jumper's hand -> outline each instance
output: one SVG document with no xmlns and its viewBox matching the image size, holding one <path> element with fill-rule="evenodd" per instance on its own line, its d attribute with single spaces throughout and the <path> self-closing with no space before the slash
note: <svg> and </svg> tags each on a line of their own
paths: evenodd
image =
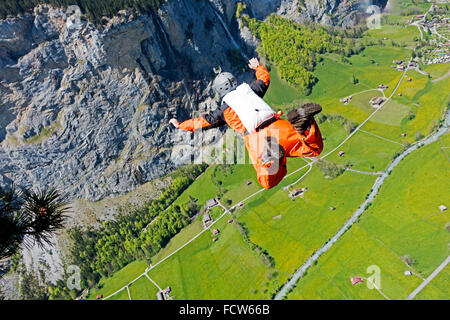
<svg viewBox="0 0 450 320">
<path fill-rule="evenodd" d="M 179 121 L 177 119 L 173 118 L 169 121 L 169 125 L 171 124 L 176 128 L 178 128 L 179 125 Z"/>
<path fill-rule="evenodd" d="M 259 66 L 259 62 L 257 58 L 253 58 L 249 60 L 249 65 L 248 63 L 249 68 L 254 69 L 256 69 L 257 66 Z"/>
</svg>

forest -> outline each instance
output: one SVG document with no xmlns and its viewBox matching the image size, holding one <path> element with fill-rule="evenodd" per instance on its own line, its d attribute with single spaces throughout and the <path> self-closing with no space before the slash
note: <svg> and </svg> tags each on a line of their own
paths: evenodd
<svg viewBox="0 0 450 320">
<path fill-rule="evenodd" d="M 110 17 L 115 16 L 119 10 L 126 9 L 138 14 L 141 13 L 151 13 L 160 8 L 160 7 L 164 2 L 164 0 L 94 0 L 96 1 L 88 0 L 2 0 L 0 3 L 0 19 L 4 19 L 9 15 L 16 15 L 31 12 L 36 5 L 43 4 L 49 4 L 55 7 L 66 7 L 70 5 L 78 5 L 81 11 L 86 17 L 90 21 L 97 25 L 100 24 L 103 16 Z"/>
<path fill-rule="evenodd" d="M 366 47 L 360 42 L 354 40 L 362 35 L 365 29 L 361 27 L 357 27 L 352 30 L 340 29 L 327 29 L 322 26 L 314 24 L 306 24 L 301 26 L 295 22 L 272 14 L 265 22 L 240 14 L 238 10 L 236 15 L 240 17 L 242 21 L 260 41 L 259 49 L 259 54 L 266 57 L 271 63 L 277 66 L 281 77 L 289 83 L 301 90 L 303 94 L 308 95 L 317 80 L 313 73 L 316 62 L 320 59 L 319 54 L 332 53 L 337 53 L 345 57 L 361 52 Z"/>
</svg>

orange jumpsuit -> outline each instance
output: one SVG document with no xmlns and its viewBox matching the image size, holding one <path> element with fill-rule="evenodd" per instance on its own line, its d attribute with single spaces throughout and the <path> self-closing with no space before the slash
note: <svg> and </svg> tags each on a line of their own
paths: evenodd
<svg viewBox="0 0 450 320">
<path fill-rule="evenodd" d="M 243 136 L 248 153 L 257 174 L 258 181 L 264 188 L 269 189 L 277 185 L 287 173 L 286 162 L 286 157 L 318 156 L 321 152 L 323 148 L 323 143 L 321 134 L 317 123 L 312 119 L 310 129 L 303 134 L 297 132 L 289 121 L 278 119 L 262 129 L 254 133 L 248 133 L 246 129 L 233 109 L 223 102 L 221 106 L 210 114 L 203 115 L 197 118 L 187 120 L 179 124 L 178 128 L 187 131 L 203 130 L 227 124 Z M 271 168 L 271 164 L 261 162 L 264 141 L 267 136 L 275 137 L 277 141 L 284 149 L 285 155 L 280 164 Z M 256 69 L 256 81 L 252 82 L 250 86 L 256 94 L 262 98 L 266 92 L 270 82 L 270 76 L 268 70 L 260 65 Z"/>
</svg>

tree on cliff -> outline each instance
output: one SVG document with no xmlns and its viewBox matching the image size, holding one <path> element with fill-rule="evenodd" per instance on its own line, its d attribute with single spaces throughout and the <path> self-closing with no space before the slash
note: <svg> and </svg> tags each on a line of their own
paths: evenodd
<svg viewBox="0 0 450 320">
<path fill-rule="evenodd" d="M 36 191 L 26 189 L 17 192 L 13 184 L 9 190 L 0 189 L 0 259 L 7 258 L 17 252 L 21 245 L 28 247 L 36 243 L 42 247 L 45 243 L 51 244 L 51 236 L 58 230 L 64 226 L 64 222 L 68 208 L 67 203 L 60 200 L 61 196 L 55 189 L 46 188 Z"/>
</svg>

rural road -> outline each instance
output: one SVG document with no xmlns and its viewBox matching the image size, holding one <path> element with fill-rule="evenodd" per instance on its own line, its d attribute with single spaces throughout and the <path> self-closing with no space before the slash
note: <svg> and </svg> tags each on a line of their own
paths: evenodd
<svg viewBox="0 0 450 320">
<path fill-rule="evenodd" d="M 441 265 L 438 266 L 429 277 L 416 288 L 405 300 L 411 300 L 427 285 L 445 268 L 450 261 L 450 256 L 448 256 Z"/>
</svg>

